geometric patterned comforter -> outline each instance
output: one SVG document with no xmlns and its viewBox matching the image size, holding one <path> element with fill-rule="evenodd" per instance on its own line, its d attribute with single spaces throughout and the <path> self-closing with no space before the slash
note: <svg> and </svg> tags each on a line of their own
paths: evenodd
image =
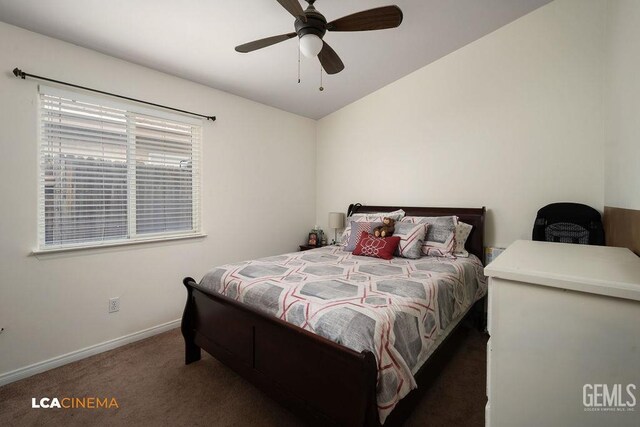
<svg viewBox="0 0 640 427">
<path fill-rule="evenodd" d="M 400 399 L 416 387 L 414 375 L 425 361 L 439 338 L 451 322 L 458 319 L 472 304 L 486 293 L 487 284 L 480 261 L 473 254 L 466 258 L 447 258 L 425 257 L 415 260 L 396 257 L 387 261 L 375 258 L 356 256 L 338 246 L 329 246 L 303 252 L 298 252 L 217 267 L 206 274 L 199 284 L 200 288 L 222 294 L 357 351 L 368 350 L 375 355 L 378 365 L 377 402 L 381 423 L 385 420 Z"/>
</svg>

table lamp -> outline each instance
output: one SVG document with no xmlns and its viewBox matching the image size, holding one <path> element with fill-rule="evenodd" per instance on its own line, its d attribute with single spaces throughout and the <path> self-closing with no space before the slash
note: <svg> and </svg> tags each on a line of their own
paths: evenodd
<svg viewBox="0 0 640 427">
<path fill-rule="evenodd" d="M 337 229 L 344 228 L 345 222 L 345 217 L 344 213 L 340 212 L 329 212 L 329 228 L 334 228 L 334 240 L 332 244 L 337 244 Z"/>
</svg>

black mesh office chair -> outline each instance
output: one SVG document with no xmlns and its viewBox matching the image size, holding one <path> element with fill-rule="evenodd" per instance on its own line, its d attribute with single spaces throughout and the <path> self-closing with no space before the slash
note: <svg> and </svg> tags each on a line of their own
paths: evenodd
<svg viewBox="0 0 640 427">
<path fill-rule="evenodd" d="M 538 241 L 542 241 L 596 245 L 605 245 L 604 231 L 600 213 L 592 207 L 583 204 L 573 203 L 553 203 L 542 208 L 538 211 L 533 230 L 532 239 Z"/>
</svg>

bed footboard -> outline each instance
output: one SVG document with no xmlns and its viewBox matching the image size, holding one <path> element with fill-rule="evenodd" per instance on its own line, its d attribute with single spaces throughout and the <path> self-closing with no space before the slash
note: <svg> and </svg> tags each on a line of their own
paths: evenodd
<svg viewBox="0 0 640 427">
<path fill-rule="evenodd" d="M 201 349 L 196 345 L 194 340 L 195 336 L 195 330 L 193 322 L 195 309 L 195 303 L 193 293 L 193 288 L 188 284 L 196 282 L 192 278 L 188 277 L 183 280 L 183 283 L 187 289 L 187 299 L 181 324 L 181 331 L 185 341 L 185 364 L 189 364 L 201 359 Z"/>
<path fill-rule="evenodd" d="M 188 296 L 182 321 L 182 331 L 185 341 L 185 364 L 199 360 L 203 349 L 263 390 L 270 396 L 311 422 L 320 425 L 343 425 L 348 426 L 379 425 L 376 403 L 377 366 L 375 356 L 369 352 L 358 353 L 312 333 L 239 303 L 220 294 L 208 293 L 196 287 L 194 279 L 186 278 L 183 282 L 187 289 Z"/>
</svg>

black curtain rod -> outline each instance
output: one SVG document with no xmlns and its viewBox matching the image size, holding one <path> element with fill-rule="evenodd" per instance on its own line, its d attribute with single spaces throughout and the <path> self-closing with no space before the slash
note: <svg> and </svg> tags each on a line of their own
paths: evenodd
<svg viewBox="0 0 640 427">
<path fill-rule="evenodd" d="M 23 79 L 27 77 L 42 80 L 73 87 L 106 95 L 128 100 L 144 104 L 162 108 L 174 111 L 207 119 L 207 120 L 216 121 L 216 116 L 208 116 L 188 111 L 162 105 L 129 97 L 124 96 L 103 91 L 57 80 L 31 74 L 24 72 L 18 68 L 14 68 L 13 73 L 16 77 Z"/>
</svg>

